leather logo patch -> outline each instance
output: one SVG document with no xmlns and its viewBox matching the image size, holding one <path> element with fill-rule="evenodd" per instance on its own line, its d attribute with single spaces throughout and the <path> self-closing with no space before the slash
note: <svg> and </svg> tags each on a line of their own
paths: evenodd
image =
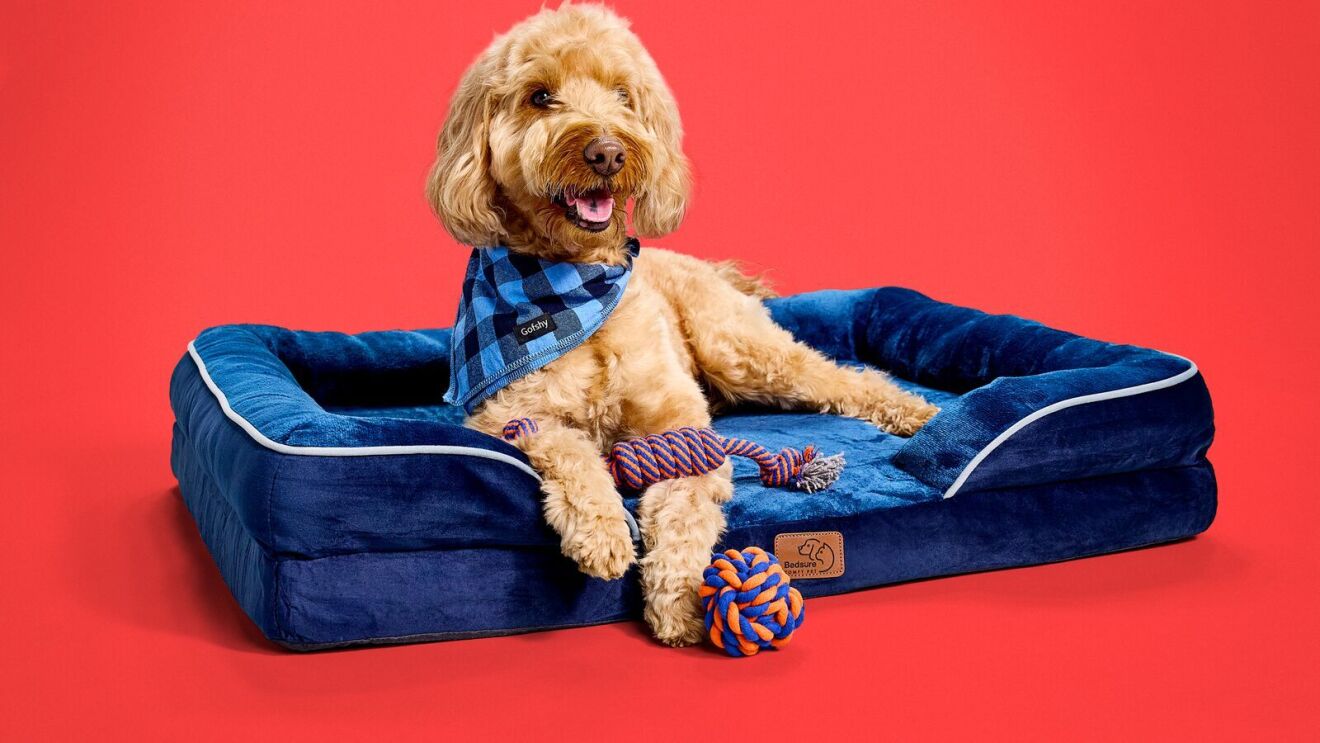
<svg viewBox="0 0 1320 743">
<path fill-rule="evenodd" d="M 843 539 L 840 531 L 784 533 L 776 535 L 774 542 L 774 551 L 787 575 L 792 579 L 832 578 L 843 575 L 845 569 Z"/>
</svg>

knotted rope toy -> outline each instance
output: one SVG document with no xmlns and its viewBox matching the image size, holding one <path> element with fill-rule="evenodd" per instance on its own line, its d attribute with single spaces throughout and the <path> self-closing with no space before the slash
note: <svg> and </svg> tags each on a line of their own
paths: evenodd
<svg viewBox="0 0 1320 743">
<path fill-rule="evenodd" d="M 825 489 L 839 477 L 845 464 L 843 455 L 822 456 L 810 445 L 801 451 L 786 447 L 776 454 L 756 443 L 744 439 L 723 437 L 710 428 L 683 427 L 675 430 L 617 442 L 604 458 L 616 485 L 638 489 L 665 480 L 704 474 L 721 466 L 728 456 L 741 456 L 754 460 L 760 469 L 760 480 L 768 487 L 789 487 L 811 493 Z M 510 420 L 503 429 L 502 438 L 511 441 L 538 431 L 535 421 L 527 418 Z"/>
<path fill-rule="evenodd" d="M 732 549 L 713 556 L 712 564 L 704 570 L 699 594 L 705 614 L 705 623 L 711 642 L 733 657 L 751 656 L 766 648 L 780 649 L 789 642 L 793 633 L 804 621 L 804 601 L 798 590 L 792 587 L 777 558 L 757 547 L 748 547 L 740 552 Z"/>
</svg>

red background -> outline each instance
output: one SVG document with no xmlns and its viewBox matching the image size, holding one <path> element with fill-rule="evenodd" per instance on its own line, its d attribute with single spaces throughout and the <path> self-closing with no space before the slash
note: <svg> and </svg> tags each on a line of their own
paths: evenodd
<svg viewBox="0 0 1320 743">
<path fill-rule="evenodd" d="M 421 187 L 448 98 L 462 70 L 492 35 L 536 8 L 533 1 L 331 5 L 5 2 L 0 14 L 0 301 L 4 322 L 0 396 L 4 512 L 0 557 L 0 729 L 16 739 L 119 733 L 197 739 L 433 736 L 458 732 L 569 738 L 698 735 L 817 740 L 850 733 L 1035 738 L 1236 736 L 1245 729 L 1315 735 L 1317 694 L 1315 392 L 1320 184 L 1320 11 L 1315 3 L 1103 3 L 620 3 L 669 78 L 685 119 L 698 188 L 687 224 L 658 244 L 709 257 L 738 257 L 768 269 L 783 291 L 900 283 L 949 301 L 1024 315 L 1085 334 L 1177 351 L 1199 362 L 1217 403 L 1221 515 L 1207 534 L 1184 544 L 1062 564 L 903 585 L 811 602 L 809 623 L 788 651 L 737 663 L 704 649 L 663 650 L 635 623 L 486 640 L 295 656 L 266 644 L 233 603 L 172 487 L 167 380 L 187 341 L 205 325 L 242 321 L 349 330 L 448 325 L 466 253 L 449 242 L 424 205 Z"/>
</svg>

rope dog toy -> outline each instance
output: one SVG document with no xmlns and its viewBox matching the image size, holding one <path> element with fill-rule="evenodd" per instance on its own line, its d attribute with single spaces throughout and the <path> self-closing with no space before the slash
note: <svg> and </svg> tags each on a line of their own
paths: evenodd
<svg viewBox="0 0 1320 743">
<path fill-rule="evenodd" d="M 740 552 L 732 549 L 713 556 L 712 564 L 704 570 L 699 594 L 705 614 L 705 623 L 711 642 L 733 657 L 753 656 L 762 649 L 780 649 L 789 642 L 793 633 L 804 621 L 804 602 L 798 590 L 792 587 L 777 558 L 757 547 L 749 547 Z"/>
<path fill-rule="evenodd" d="M 616 485 L 638 489 L 665 480 L 704 474 L 721 466 L 729 456 L 740 456 L 754 460 L 760 469 L 760 480 L 768 487 L 790 487 L 812 493 L 825 489 L 839 477 L 845 464 L 843 455 L 822 456 L 810 445 L 801 451 L 786 447 L 776 454 L 756 443 L 744 439 L 723 437 L 710 428 L 683 427 L 676 430 L 616 442 L 604 458 Z M 502 432 L 503 439 L 510 441 L 535 433 L 538 429 L 535 422 L 527 417 L 508 421 Z"/>
</svg>

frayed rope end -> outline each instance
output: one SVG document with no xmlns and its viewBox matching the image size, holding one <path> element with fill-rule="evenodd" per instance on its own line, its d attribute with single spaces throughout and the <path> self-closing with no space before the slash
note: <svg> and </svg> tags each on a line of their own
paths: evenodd
<svg viewBox="0 0 1320 743">
<path fill-rule="evenodd" d="M 842 453 L 825 457 L 817 455 L 802 465 L 800 470 L 790 483 L 791 487 L 811 494 L 826 489 L 840 477 L 845 465 L 845 456 Z"/>
</svg>

